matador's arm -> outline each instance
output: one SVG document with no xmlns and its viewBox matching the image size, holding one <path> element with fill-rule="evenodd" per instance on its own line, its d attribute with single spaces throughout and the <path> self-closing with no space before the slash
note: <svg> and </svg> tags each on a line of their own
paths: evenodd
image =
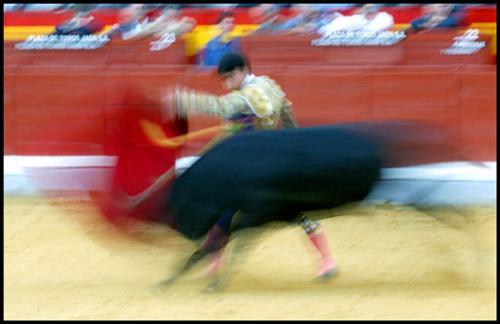
<svg viewBox="0 0 500 324">
<path fill-rule="evenodd" d="M 285 104 L 284 104 L 280 114 L 281 124 L 282 128 L 297 128 L 298 126 L 293 116 L 292 109 L 292 105 L 290 101 L 286 99 L 284 100 L 286 100 Z"/>
<path fill-rule="evenodd" d="M 272 108 L 269 102 L 265 97 L 265 93 L 261 89 L 254 87 L 248 87 L 240 91 L 233 91 L 232 93 L 222 96 L 216 96 L 192 90 L 176 88 L 175 96 L 177 111 L 177 115 L 183 117 L 190 113 L 201 113 L 209 115 L 218 116 L 227 119 L 239 114 L 250 115 L 255 115 L 259 117 L 266 117 L 272 114 Z"/>
</svg>

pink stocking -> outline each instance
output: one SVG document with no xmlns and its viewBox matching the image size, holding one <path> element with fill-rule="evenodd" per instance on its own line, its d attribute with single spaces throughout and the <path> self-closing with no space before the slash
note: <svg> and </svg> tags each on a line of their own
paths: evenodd
<svg viewBox="0 0 500 324">
<path fill-rule="evenodd" d="M 217 273 L 221 266 L 222 262 L 222 257 L 224 249 L 218 249 L 220 250 L 214 252 L 209 255 L 209 257 L 211 260 L 211 262 L 207 269 L 205 273 L 205 277 L 211 277 L 215 275 Z"/>
<path fill-rule="evenodd" d="M 312 243 L 321 256 L 322 262 L 318 275 L 321 276 L 328 274 L 334 271 L 336 267 L 336 262 L 332 257 L 329 249 L 326 237 L 324 233 L 320 227 L 316 231 L 308 235 L 309 239 Z"/>
</svg>

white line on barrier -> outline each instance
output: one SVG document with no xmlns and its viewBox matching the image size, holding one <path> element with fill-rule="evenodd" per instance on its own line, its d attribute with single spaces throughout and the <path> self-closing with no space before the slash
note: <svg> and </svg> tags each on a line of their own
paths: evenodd
<svg viewBox="0 0 500 324">
<path fill-rule="evenodd" d="M 496 161 L 484 161 L 485 167 L 479 167 L 467 162 L 438 163 L 422 165 L 413 167 L 387 168 L 382 170 L 382 179 L 390 180 L 401 179 L 429 180 L 470 181 L 496 181 Z M 4 157 L 4 176 L 19 175 L 25 175 L 24 168 L 80 168 L 103 167 L 110 167 L 116 164 L 116 156 L 25 156 L 9 155 Z M 186 169 L 197 161 L 197 157 L 191 156 L 180 158 L 176 162 L 176 169 Z"/>
</svg>

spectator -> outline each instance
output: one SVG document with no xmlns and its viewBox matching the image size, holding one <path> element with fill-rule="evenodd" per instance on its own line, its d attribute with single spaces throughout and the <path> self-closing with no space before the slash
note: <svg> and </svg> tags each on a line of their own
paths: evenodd
<svg viewBox="0 0 500 324">
<path fill-rule="evenodd" d="M 134 38 L 152 36 L 161 38 L 163 36 L 168 33 L 171 33 L 178 37 L 188 32 L 192 31 L 195 27 L 197 22 L 194 18 L 188 17 L 180 17 L 180 10 L 172 7 L 165 7 L 159 17 L 153 21 L 144 24 L 142 30 L 135 35 Z"/>
<path fill-rule="evenodd" d="M 328 34 L 337 31 L 380 31 L 389 30 L 394 24 L 394 19 L 390 13 L 379 11 L 379 5 L 373 4 L 366 4 L 361 7 L 356 14 L 349 16 L 344 16 L 340 15 L 327 25 L 320 29 L 320 34 Z"/>
<path fill-rule="evenodd" d="M 203 4 L 203 8 L 210 8 L 221 9 L 230 10 L 236 7 L 238 5 L 235 3 L 205 3 L 207 4 Z"/>
<path fill-rule="evenodd" d="M 325 3 L 315 4 L 311 3 L 310 5 L 314 7 L 317 10 L 326 10 L 335 11 L 340 10 L 349 9 L 356 6 L 356 4 L 352 3 L 348 4 L 340 3 Z"/>
<path fill-rule="evenodd" d="M 22 10 L 25 11 L 57 11 L 66 9 L 72 5 L 70 4 L 59 4 L 41 3 L 35 4 L 37 3 L 29 3 L 27 4 L 23 4 L 22 6 Z"/>
<path fill-rule="evenodd" d="M 424 14 L 423 16 L 412 21 L 410 31 L 418 31 L 431 29 L 436 28 L 449 28 L 461 26 L 465 18 L 465 14 L 463 8 L 459 6 L 451 4 L 431 4 L 424 6 Z"/>
<path fill-rule="evenodd" d="M 288 26 L 286 25 L 287 21 L 280 13 L 281 7 L 277 4 L 262 4 L 256 8 L 251 9 L 250 13 L 252 17 L 260 23 L 260 27 L 253 32 L 255 33 L 283 32 L 287 30 Z"/>
<path fill-rule="evenodd" d="M 198 61 L 201 66 L 210 67 L 217 66 L 223 55 L 229 52 L 241 52 L 240 37 L 232 37 L 231 33 L 235 26 L 235 18 L 233 12 L 223 12 L 219 18 L 218 23 L 221 33 L 208 42 L 205 48 L 198 58 Z"/>
<path fill-rule="evenodd" d="M 149 18 L 147 16 L 148 11 L 143 4 L 132 4 L 120 11 L 118 18 L 118 23 L 112 26 L 111 30 L 107 34 L 111 37 L 119 37 L 123 39 L 129 39 L 134 38 L 140 35 L 142 31 L 144 26 L 149 22 Z"/>
<path fill-rule="evenodd" d="M 97 33 L 103 30 L 104 24 L 95 18 L 90 12 L 91 8 L 91 4 L 75 4 L 73 8 L 75 13 L 73 17 L 69 20 L 64 22 L 61 24 L 56 26 L 56 31 L 52 34 L 57 35 L 89 35 Z"/>
<path fill-rule="evenodd" d="M 238 4 L 237 4 L 235 8 L 252 8 L 257 6 L 260 4 L 252 3 L 240 3 Z"/>
<path fill-rule="evenodd" d="M 380 10 L 380 5 L 372 4 L 367 4 L 360 8 L 359 14 L 365 19 L 365 24 L 362 30 L 377 31 L 381 31 L 388 30 L 394 26 L 394 20 L 391 14 Z"/>
<path fill-rule="evenodd" d="M 307 34 L 314 33 L 334 19 L 334 16 L 325 11 L 319 10 L 312 4 L 298 4 L 293 7 L 298 10 L 299 14 L 288 21 L 282 24 L 284 30 L 289 33 L 296 33 Z"/>
<path fill-rule="evenodd" d="M 103 4 L 95 4 L 94 10 L 95 9 L 112 9 L 114 10 L 119 9 L 123 9 L 129 6 L 129 4 L 110 3 L 105 3 Z"/>
<path fill-rule="evenodd" d="M 8 3 L 4 3 L 4 12 L 13 11 L 21 11 L 25 5 L 26 4 L 20 4 Z"/>
</svg>

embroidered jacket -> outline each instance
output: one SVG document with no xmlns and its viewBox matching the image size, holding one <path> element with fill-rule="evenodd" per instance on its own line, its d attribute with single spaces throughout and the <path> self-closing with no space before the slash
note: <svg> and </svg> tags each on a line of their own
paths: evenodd
<svg viewBox="0 0 500 324">
<path fill-rule="evenodd" d="M 266 76 L 257 76 L 250 74 L 245 79 L 241 88 L 223 96 L 216 96 L 186 89 L 176 89 L 176 95 L 178 114 L 180 116 L 185 116 L 189 113 L 201 113 L 220 117 L 233 122 L 237 130 L 267 129 L 283 127 L 284 128 L 294 128 L 297 126 L 291 112 L 291 103 L 286 97 L 280 86 L 273 80 Z"/>
</svg>

